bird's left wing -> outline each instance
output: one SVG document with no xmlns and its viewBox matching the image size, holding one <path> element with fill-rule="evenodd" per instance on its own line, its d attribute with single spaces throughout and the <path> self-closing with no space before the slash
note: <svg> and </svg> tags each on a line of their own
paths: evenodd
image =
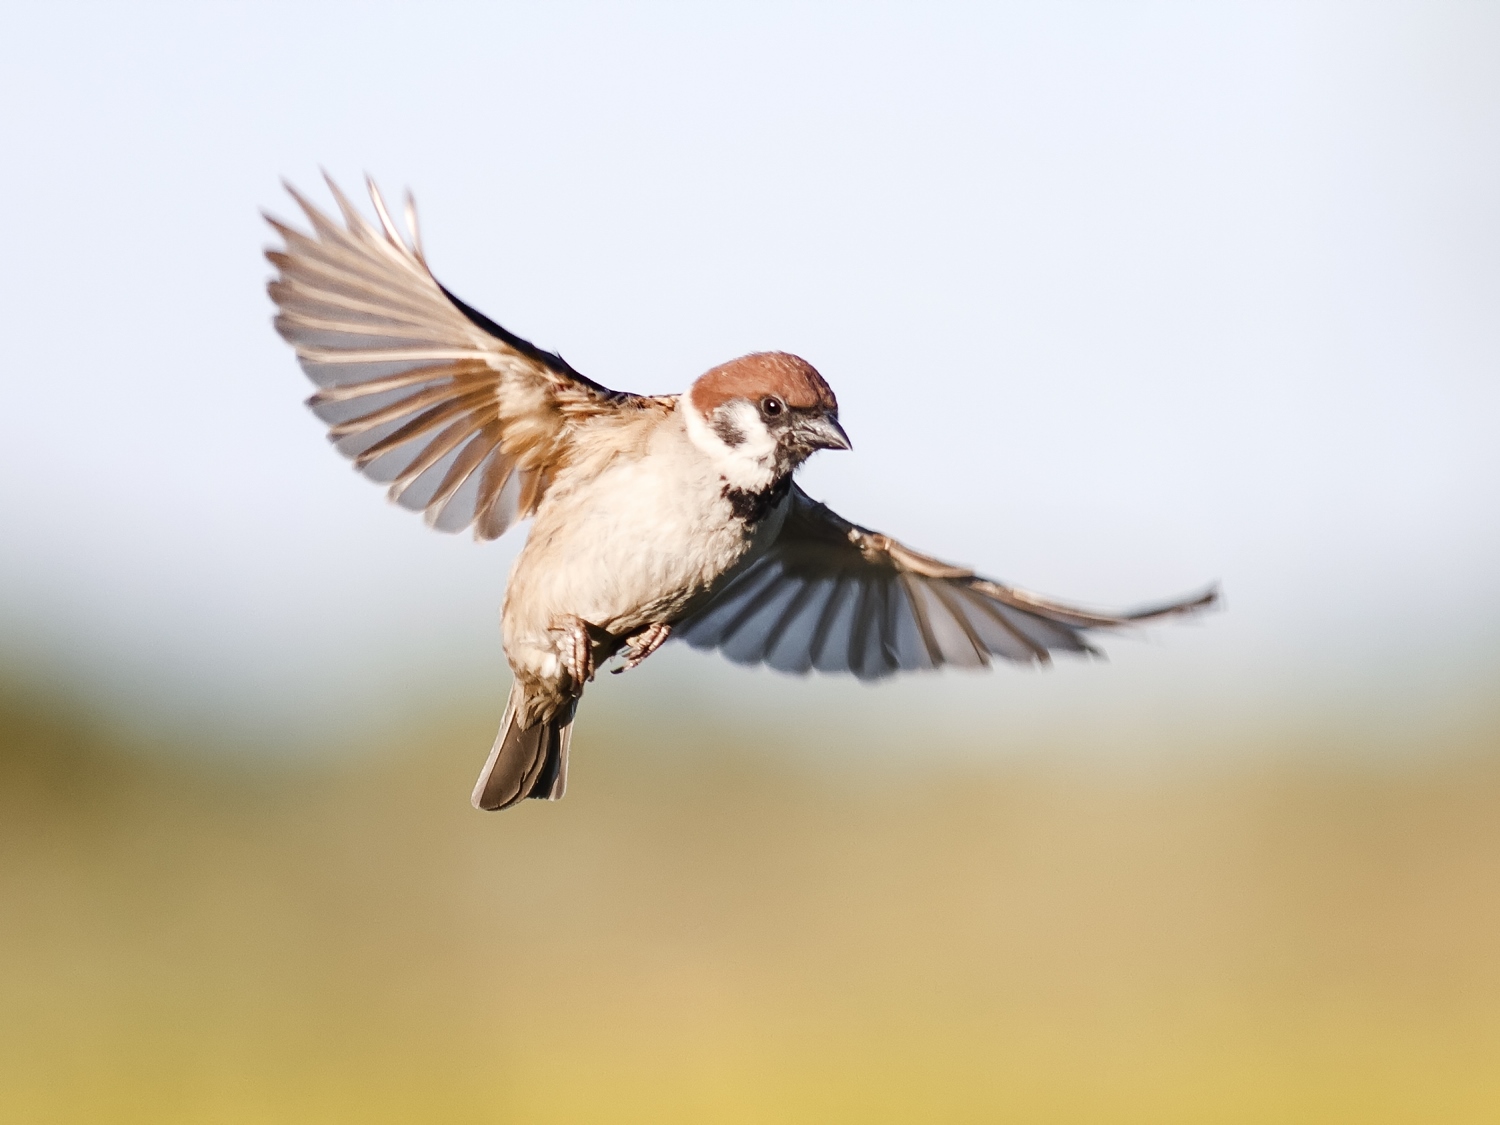
<svg viewBox="0 0 1500 1125">
<path fill-rule="evenodd" d="M 718 649 L 736 663 L 766 665 L 785 672 L 850 672 L 862 679 L 878 679 L 898 672 L 950 666 L 987 666 L 993 656 L 1020 662 L 1048 662 L 1051 651 L 1095 652 L 1084 635 L 1088 630 L 1118 628 L 1203 609 L 1217 600 L 1216 588 L 1172 603 L 1111 615 L 1067 606 L 976 575 L 914 551 L 888 537 L 848 522 L 794 486 L 783 528 L 773 546 L 745 569 L 731 575 L 709 602 L 676 627 L 675 635 L 700 649 Z"/>
<path fill-rule="evenodd" d="M 279 273 L 268 289 L 279 309 L 275 327 L 295 349 L 305 373 L 320 388 L 307 403 L 326 424 L 337 448 L 369 478 L 389 485 L 389 496 L 408 509 L 424 510 L 428 524 L 444 531 L 458 531 L 472 524 L 477 538 L 494 538 L 535 509 L 557 469 L 570 458 L 575 434 L 587 424 L 628 423 L 642 411 L 669 411 L 674 400 L 615 392 L 582 376 L 561 359 L 512 334 L 446 291 L 429 271 L 417 237 L 414 209 L 408 196 L 406 215 L 412 244 L 400 234 L 373 182 L 369 187 L 379 226 L 368 221 L 330 180 L 344 223 L 333 221 L 287 185 L 313 227 L 310 236 L 267 215 L 286 245 L 266 252 Z"/>
</svg>

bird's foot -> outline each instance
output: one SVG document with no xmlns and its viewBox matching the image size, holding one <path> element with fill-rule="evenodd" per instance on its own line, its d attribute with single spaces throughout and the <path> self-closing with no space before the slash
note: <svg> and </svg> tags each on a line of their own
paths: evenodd
<svg viewBox="0 0 1500 1125">
<path fill-rule="evenodd" d="M 593 654 L 593 647 L 588 624 L 577 617 L 567 619 L 566 623 L 559 627 L 562 634 L 559 656 L 563 670 L 578 687 L 592 681 L 596 672 Z"/>
<path fill-rule="evenodd" d="M 649 625 L 639 632 L 627 639 L 623 662 L 612 670 L 613 674 L 619 674 L 637 667 L 648 657 L 664 644 L 671 634 L 671 625 L 657 622 Z"/>
</svg>

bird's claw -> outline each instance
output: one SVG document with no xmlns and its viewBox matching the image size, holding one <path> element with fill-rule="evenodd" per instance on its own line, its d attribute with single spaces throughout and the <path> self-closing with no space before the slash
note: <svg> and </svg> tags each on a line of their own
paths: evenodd
<svg viewBox="0 0 1500 1125">
<path fill-rule="evenodd" d="M 587 625 L 581 619 L 573 618 L 563 628 L 564 637 L 559 656 L 564 670 L 574 683 L 580 686 L 593 680 L 596 671 L 593 656 L 593 648 Z"/>
<path fill-rule="evenodd" d="M 664 623 L 653 623 L 628 639 L 622 663 L 612 670 L 612 674 L 619 674 L 637 667 L 669 638 L 672 626 Z"/>
</svg>

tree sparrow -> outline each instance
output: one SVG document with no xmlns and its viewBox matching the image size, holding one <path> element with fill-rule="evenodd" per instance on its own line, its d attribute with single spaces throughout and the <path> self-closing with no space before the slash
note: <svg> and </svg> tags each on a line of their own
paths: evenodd
<svg viewBox="0 0 1500 1125">
<path fill-rule="evenodd" d="M 409 195 L 403 238 L 373 182 L 368 186 L 379 226 L 369 223 L 330 180 L 343 227 L 287 187 L 311 224 L 310 236 L 266 216 L 286 245 L 266 253 L 280 275 L 268 284 L 279 330 L 318 389 L 308 402 L 340 452 L 436 529 L 494 539 L 521 518 L 535 521 L 512 571 L 503 607 L 504 647 L 514 678 L 501 728 L 472 796 L 476 808 L 501 810 L 527 797 L 559 799 L 565 790 L 569 744 L 578 700 L 600 664 L 619 656 L 618 672 L 637 666 L 671 636 L 745 664 L 763 664 L 787 672 L 850 672 L 864 680 L 946 665 L 987 666 L 992 657 L 1045 664 L 1051 651 L 1094 652 L 1084 633 L 1196 611 L 1214 602 L 1217 590 L 1115 616 L 1059 604 L 929 557 L 838 516 L 797 487 L 792 474 L 815 450 L 850 448 L 831 388 L 806 360 L 776 351 L 747 355 L 710 370 L 678 396 L 645 396 L 609 390 L 471 308 L 437 282 L 425 262 Z"/>
</svg>

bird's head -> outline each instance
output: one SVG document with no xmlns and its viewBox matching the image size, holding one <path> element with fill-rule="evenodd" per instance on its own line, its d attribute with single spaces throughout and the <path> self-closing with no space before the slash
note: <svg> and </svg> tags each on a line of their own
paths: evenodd
<svg viewBox="0 0 1500 1125">
<path fill-rule="evenodd" d="M 695 381 L 681 402 L 689 434 L 696 445 L 710 457 L 731 487 L 759 492 L 791 472 L 818 449 L 851 449 L 850 441 L 838 421 L 838 407 L 834 393 L 812 365 L 791 353 L 767 352 L 747 355 L 711 369 Z"/>
</svg>

